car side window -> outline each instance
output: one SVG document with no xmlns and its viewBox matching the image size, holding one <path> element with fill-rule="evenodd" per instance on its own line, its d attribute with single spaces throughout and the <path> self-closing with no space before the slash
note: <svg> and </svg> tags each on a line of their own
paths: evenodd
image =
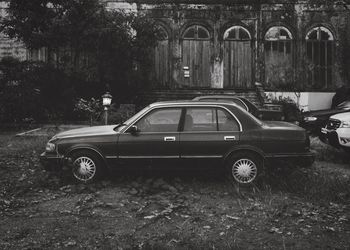
<svg viewBox="0 0 350 250">
<path fill-rule="evenodd" d="M 181 114 L 181 108 L 166 108 L 162 109 L 158 109 L 150 112 L 143 117 L 135 124 L 141 132 L 177 132 L 178 130 L 178 125 L 180 120 Z"/>
<path fill-rule="evenodd" d="M 218 125 L 219 131 L 239 131 L 239 125 L 235 118 L 225 110 L 221 109 L 218 109 L 217 111 L 218 121 Z"/>
<path fill-rule="evenodd" d="M 216 110 L 215 108 L 187 108 L 185 117 L 184 122 L 184 126 L 183 131 L 217 131 L 217 127 Z"/>
</svg>

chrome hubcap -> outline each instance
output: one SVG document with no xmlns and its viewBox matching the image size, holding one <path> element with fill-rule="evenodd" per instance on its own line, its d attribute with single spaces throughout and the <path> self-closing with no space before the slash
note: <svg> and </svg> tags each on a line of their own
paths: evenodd
<svg viewBox="0 0 350 250">
<path fill-rule="evenodd" d="M 81 181 L 88 181 L 90 180 L 95 176 L 96 172 L 96 166 L 93 160 L 88 157 L 83 156 L 76 159 L 73 164 L 73 173 L 74 177 Z"/>
<path fill-rule="evenodd" d="M 256 178 L 257 174 L 257 168 L 254 162 L 249 159 L 239 159 L 233 164 L 232 169 L 232 174 L 235 180 L 239 183 L 250 183 Z"/>
</svg>

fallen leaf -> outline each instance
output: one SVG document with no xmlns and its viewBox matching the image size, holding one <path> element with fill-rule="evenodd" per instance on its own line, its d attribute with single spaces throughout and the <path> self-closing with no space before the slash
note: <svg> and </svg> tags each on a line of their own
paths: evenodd
<svg viewBox="0 0 350 250">
<path fill-rule="evenodd" d="M 234 220 L 238 220 L 241 218 L 234 216 L 226 215 L 227 218 Z"/>
</svg>

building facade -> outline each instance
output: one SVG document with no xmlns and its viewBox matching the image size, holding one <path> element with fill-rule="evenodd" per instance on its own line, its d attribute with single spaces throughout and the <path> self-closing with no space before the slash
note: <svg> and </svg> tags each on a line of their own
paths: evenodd
<svg viewBox="0 0 350 250">
<path fill-rule="evenodd" d="M 154 49 L 154 65 L 152 74 L 152 88 L 165 90 L 180 89 L 211 89 L 248 91 L 254 88 L 254 82 L 261 82 L 266 90 L 295 91 L 332 91 L 338 87 L 349 84 L 350 73 L 350 3 L 345 1 L 323 1 L 311 0 L 307 1 L 287 0 L 274 1 L 270 0 L 245 0 L 137 0 L 133 1 L 101 0 L 109 10 L 119 9 L 141 13 L 155 20 L 161 31 L 157 45 Z M 0 41 L 0 57 L 11 54 L 18 57 L 40 59 L 42 51 L 27 53 L 22 45 L 2 37 Z"/>
<path fill-rule="evenodd" d="M 108 9 L 121 9 L 140 12 L 156 20 L 163 33 L 160 37 L 154 52 L 154 88 L 165 89 L 176 89 L 180 88 L 191 89 L 219 89 L 248 90 L 254 88 L 254 82 L 261 82 L 267 90 L 331 91 L 338 87 L 349 83 L 350 31 L 350 4 L 343 1 L 267 1 L 187 0 L 169 1 L 165 0 L 114 1 L 103 1 Z"/>
</svg>

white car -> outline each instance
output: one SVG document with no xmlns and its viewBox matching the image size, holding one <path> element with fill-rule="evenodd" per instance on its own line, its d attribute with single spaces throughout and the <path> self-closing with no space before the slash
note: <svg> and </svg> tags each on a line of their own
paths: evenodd
<svg viewBox="0 0 350 250">
<path fill-rule="evenodd" d="M 331 116 L 328 121 L 325 127 L 321 129 L 321 133 L 320 138 L 322 141 L 331 145 L 338 148 L 342 148 L 348 151 L 350 151 L 350 112 L 344 112 L 346 113 L 341 113 Z"/>
</svg>

